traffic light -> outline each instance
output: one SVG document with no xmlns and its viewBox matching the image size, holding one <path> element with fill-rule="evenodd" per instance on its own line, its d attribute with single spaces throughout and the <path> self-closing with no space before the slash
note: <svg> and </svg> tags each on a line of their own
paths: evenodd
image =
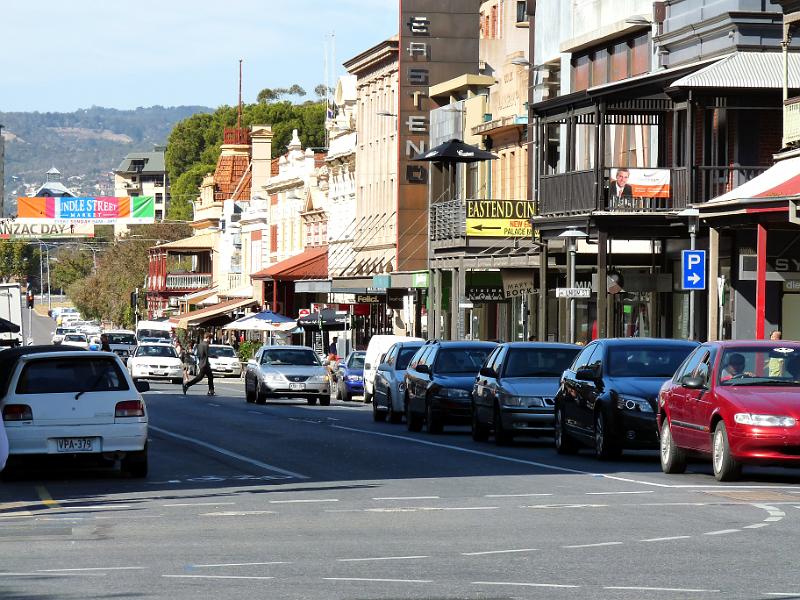
<svg viewBox="0 0 800 600">
<path fill-rule="evenodd" d="M 131 292 L 130 297 L 130 306 L 132 311 L 136 312 L 136 311 L 138 304 L 138 290 Z"/>
<path fill-rule="evenodd" d="M 33 308 L 34 306 L 34 296 L 32 292 L 28 290 L 26 298 L 26 302 L 27 308 Z"/>
</svg>

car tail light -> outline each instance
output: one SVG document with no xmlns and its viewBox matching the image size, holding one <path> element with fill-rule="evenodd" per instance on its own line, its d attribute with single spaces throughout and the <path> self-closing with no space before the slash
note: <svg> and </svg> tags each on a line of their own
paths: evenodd
<svg viewBox="0 0 800 600">
<path fill-rule="evenodd" d="M 22 404 L 12 404 L 4 406 L 3 410 L 3 421 L 23 421 L 32 420 L 32 410 L 30 406 Z"/>
<path fill-rule="evenodd" d="M 139 400 L 132 400 L 130 401 L 117 402 L 115 410 L 115 418 L 124 417 L 144 417 L 144 404 Z"/>
</svg>

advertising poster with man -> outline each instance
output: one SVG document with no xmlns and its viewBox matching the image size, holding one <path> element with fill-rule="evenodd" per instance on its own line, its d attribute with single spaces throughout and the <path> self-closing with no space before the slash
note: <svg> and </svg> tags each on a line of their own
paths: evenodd
<svg viewBox="0 0 800 600">
<path fill-rule="evenodd" d="M 670 169 L 648 169 L 620 167 L 610 169 L 610 175 L 608 199 L 608 209 L 618 211 L 641 211 L 664 210 L 669 208 L 670 198 Z"/>
</svg>

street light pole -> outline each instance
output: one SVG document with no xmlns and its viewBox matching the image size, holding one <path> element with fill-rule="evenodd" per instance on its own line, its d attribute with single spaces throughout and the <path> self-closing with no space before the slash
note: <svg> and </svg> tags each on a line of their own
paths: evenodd
<svg viewBox="0 0 800 600">
<path fill-rule="evenodd" d="M 573 227 L 559 234 L 560 238 L 567 240 L 568 244 L 568 276 L 567 287 L 571 289 L 575 288 L 576 276 L 576 264 L 577 240 L 588 237 L 588 234 Z M 575 343 L 576 323 L 576 314 L 575 297 L 570 294 L 569 301 L 569 334 L 568 343 Z"/>
<path fill-rule="evenodd" d="M 699 210 L 695 208 L 687 208 L 677 214 L 680 216 L 686 217 L 688 221 L 688 230 L 690 241 L 690 250 L 693 251 L 696 249 L 696 236 L 699 223 Z M 695 340 L 695 289 L 690 289 L 689 294 L 688 340 Z"/>
</svg>

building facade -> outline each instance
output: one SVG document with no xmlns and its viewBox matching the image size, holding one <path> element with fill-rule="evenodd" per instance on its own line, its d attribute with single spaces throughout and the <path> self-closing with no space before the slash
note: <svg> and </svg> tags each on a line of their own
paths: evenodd
<svg viewBox="0 0 800 600">
<path fill-rule="evenodd" d="M 163 221 L 166 217 L 169 204 L 169 181 L 165 165 L 165 147 L 156 146 L 152 152 L 139 152 L 129 153 L 114 170 L 114 195 L 119 197 L 126 196 L 152 196 L 154 200 L 156 222 Z"/>
</svg>

